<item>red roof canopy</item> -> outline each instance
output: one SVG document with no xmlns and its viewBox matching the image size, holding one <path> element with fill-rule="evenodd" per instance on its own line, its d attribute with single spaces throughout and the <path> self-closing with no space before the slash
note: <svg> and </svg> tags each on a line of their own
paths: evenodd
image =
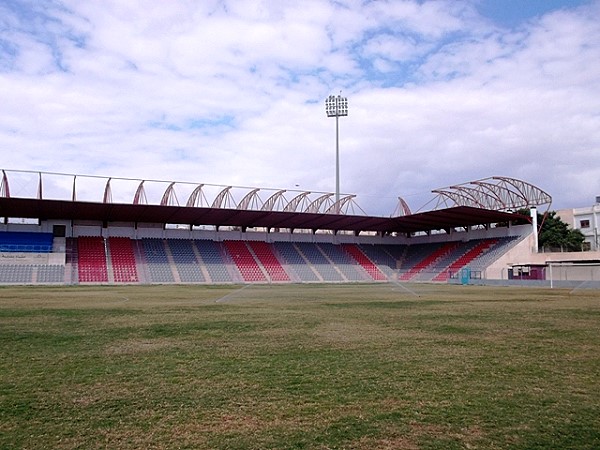
<svg viewBox="0 0 600 450">
<path fill-rule="evenodd" d="M 342 230 L 358 232 L 367 231 L 386 233 L 407 233 L 515 221 L 529 221 L 528 217 L 519 214 L 478 208 L 467 206 L 460 206 L 392 218 L 355 215 L 274 211 L 247 210 L 219 208 L 133 204 L 100 203 L 76 201 L 0 197 L 0 217 L 33 218 L 43 220 L 93 220 L 105 222 L 121 222 L 229 226 L 235 226 L 243 229 L 256 227 L 325 230 L 338 231 Z"/>
</svg>

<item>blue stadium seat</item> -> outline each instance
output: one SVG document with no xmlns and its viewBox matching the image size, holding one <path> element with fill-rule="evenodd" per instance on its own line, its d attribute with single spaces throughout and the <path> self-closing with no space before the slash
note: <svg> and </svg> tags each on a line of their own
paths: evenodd
<svg viewBox="0 0 600 450">
<path fill-rule="evenodd" d="M 40 253 L 48 253 L 52 252 L 53 242 L 53 237 L 52 233 L 22 232 L 0 232 L 0 252 L 17 252 Z"/>
</svg>

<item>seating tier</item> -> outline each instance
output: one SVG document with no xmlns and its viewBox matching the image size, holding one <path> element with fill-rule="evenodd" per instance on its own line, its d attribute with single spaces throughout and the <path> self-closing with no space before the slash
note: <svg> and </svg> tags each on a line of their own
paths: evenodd
<svg viewBox="0 0 600 450">
<path fill-rule="evenodd" d="M 386 280 L 387 278 L 385 274 L 366 256 L 357 245 L 353 244 L 342 244 L 342 249 L 346 251 L 358 264 L 360 264 L 367 273 L 372 279 L 377 281 Z"/>
<path fill-rule="evenodd" d="M 184 282 L 197 283 L 206 281 L 199 264 L 192 241 L 181 239 L 169 239 L 167 242 L 175 265 L 181 281 Z"/>
<path fill-rule="evenodd" d="M 108 282 L 108 273 L 104 240 L 102 237 L 93 237 L 79 237 L 77 241 L 78 263 L 78 272 L 79 282 L 104 283 Z"/>
<path fill-rule="evenodd" d="M 224 256 L 225 252 L 220 243 L 209 240 L 199 240 L 194 242 L 199 255 L 206 269 L 211 281 L 214 283 L 229 283 L 233 281 L 231 274 L 228 269 Z"/>
<path fill-rule="evenodd" d="M 271 282 L 283 282 L 290 281 L 290 278 L 274 253 L 272 245 L 266 243 L 261 241 L 249 241 L 248 245 L 252 250 L 268 274 Z"/>
<path fill-rule="evenodd" d="M 144 238 L 142 241 L 142 246 L 147 267 L 148 275 L 150 279 L 149 282 L 158 282 L 173 283 L 175 280 L 166 251 L 164 240 L 155 238 Z"/>
<path fill-rule="evenodd" d="M 111 237 L 106 240 L 102 237 L 85 236 L 67 240 L 65 264 L 55 264 L 57 254 L 47 258 L 32 258 L 32 264 L 11 264 L 8 258 L 16 255 L 6 255 L 4 264 L 0 265 L 0 283 L 147 283 L 161 283 L 304 282 L 383 281 L 400 273 L 400 280 L 446 282 L 450 274 L 468 265 L 470 269 L 481 272 L 519 241 L 519 237 L 475 240 L 460 242 L 416 244 L 411 245 L 345 244 L 302 242 L 275 242 L 231 240 L 222 242 L 207 240 L 144 238 L 139 240 L 122 237 Z"/>
<path fill-rule="evenodd" d="M 247 247 L 245 241 L 229 240 L 224 242 L 224 245 L 234 263 L 235 263 L 241 274 L 245 282 L 265 282 L 267 280 L 259 265 Z"/>
<path fill-rule="evenodd" d="M 136 262 L 135 255 L 131 239 L 124 237 L 112 237 L 108 239 L 110 255 L 114 278 L 114 282 L 121 282 L 136 283 L 139 281 Z"/>
</svg>

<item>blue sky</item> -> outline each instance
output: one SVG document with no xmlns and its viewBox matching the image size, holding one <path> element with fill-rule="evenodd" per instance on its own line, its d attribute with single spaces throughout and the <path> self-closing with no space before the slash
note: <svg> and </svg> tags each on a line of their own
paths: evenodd
<svg viewBox="0 0 600 450">
<path fill-rule="evenodd" d="M 0 0 L 0 169 L 44 171 L 118 177 L 332 192 L 335 188 L 335 124 L 325 116 L 324 99 L 341 91 L 349 100 L 349 116 L 340 119 L 341 191 L 357 195 L 357 203 L 369 214 L 390 215 L 401 195 L 415 211 L 433 198 L 430 190 L 497 175 L 518 178 L 535 184 L 552 195 L 554 209 L 591 205 L 600 189 L 600 1 L 517 0 L 361 1 L 357 0 L 292 2 L 104 0 L 64 0 L 40 1 Z M 131 201 L 123 196 L 113 188 L 116 200 Z"/>
<path fill-rule="evenodd" d="M 545 14 L 558 10 L 571 8 L 583 5 L 590 2 L 586 0 L 483 0 L 477 3 L 477 8 L 478 12 L 500 26 L 511 27 L 519 26 L 525 22 L 530 20 L 539 18 Z"/>
</svg>

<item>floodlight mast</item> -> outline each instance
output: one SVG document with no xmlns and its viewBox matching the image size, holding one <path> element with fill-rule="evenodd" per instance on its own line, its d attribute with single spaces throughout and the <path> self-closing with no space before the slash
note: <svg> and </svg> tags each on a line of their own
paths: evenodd
<svg viewBox="0 0 600 450">
<path fill-rule="evenodd" d="M 335 117 L 336 121 L 336 190 L 335 194 L 336 202 L 336 213 L 339 213 L 340 187 L 339 141 L 339 117 L 346 116 L 348 115 L 348 103 L 345 97 L 330 95 L 325 101 L 326 111 L 327 117 Z"/>
</svg>

